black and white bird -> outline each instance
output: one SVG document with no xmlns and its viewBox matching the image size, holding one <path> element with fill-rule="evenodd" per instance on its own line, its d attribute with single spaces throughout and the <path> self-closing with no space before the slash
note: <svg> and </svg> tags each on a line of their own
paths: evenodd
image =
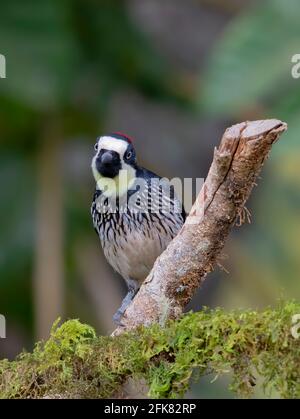
<svg viewBox="0 0 300 419">
<path fill-rule="evenodd" d="M 135 151 L 131 139 L 122 133 L 114 133 L 99 137 L 95 146 L 95 154 L 92 161 L 92 169 L 96 184 L 91 210 L 94 228 L 99 236 L 105 257 L 113 268 L 123 277 L 127 284 L 128 292 L 120 307 L 114 316 L 114 321 L 119 325 L 127 307 L 134 297 L 142 283 L 152 268 L 156 259 L 166 248 L 172 239 L 177 235 L 185 220 L 185 212 L 182 204 L 176 195 L 173 187 L 169 181 L 138 165 Z"/>
</svg>

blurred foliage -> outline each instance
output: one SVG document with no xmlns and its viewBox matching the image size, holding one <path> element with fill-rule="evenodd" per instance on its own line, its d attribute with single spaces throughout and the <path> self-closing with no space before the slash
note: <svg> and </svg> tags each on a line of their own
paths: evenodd
<svg viewBox="0 0 300 419">
<path fill-rule="evenodd" d="M 103 0 L 52 0 L 34 1 L 12 0 L 1 5 L 0 24 L 0 52 L 6 56 L 7 68 L 7 79 L 0 81 L 1 166 L 0 236 L 0 312 L 9 313 L 10 321 L 15 320 L 18 324 L 29 326 L 32 320 L 31 284 L 33 251 L 35 230 L 35 205 L 37 182 L 36 163 L 43 141 L 51 141 L 45 132 L 54 121 L 59 121 L 60 130 L 57 134 L 68 140 L 80 135 L 84 138 L 95 137 L 102 130 L 109 101 L 114 92 L 121 87 L 132 87 L 156 99 L 180 100 L 180 95 L 171 85 L 172 73 L 162 58 L 156 52 L 150 43 L 130 19 L 124 2 Z M 90 225 L 88 204 L 83 207 L 82 198 L 76 185 L 67 185 L 66 190 L 68 231 L 66 249 L 80 227 Z"/>
<path fill-rule="evenodd" d="M 36 165 L 45 132 L 53 121 L 59 121 L 63 152 L 69 152 L 78 139 L 89 147 L 93 140 L 104 128 L 111 99 L 116 92 L 129 88 L 148 96 L 153 102 L 166 101 L 181 105 L 187 98 L 176 69 L 158 53 L 154 44 L 131 19 L 125 1 L 113 0 L 53 0 L 33 1 L 12 0 L 1 3 L 0 26 L 0 53 L 6 55 L 7 79 L 0 81 L 0 184 L 1 188 L 0 213 L 0 313 L 9 313 L 9 321 L 31 332 L 33 319 L 32 286 L 34 247 L 36 232 L 35 206 L 39 184 Z M 254 223 L 232 240 L 230 252 L 230 280 L 223 281 L 218 288 L 219 302 L 226 306 L 263 306 L 276 300 L 282 289 L 287 296 L 300 297 L 299 277 L 300 259 L 298 255 L 300 227 L 299 207 L 300 147 L 300 81 L 291 78 L 291 57 L 299 52 L 299 37 L 300 3 L 296 0 L 266 0 L 241 7 L 241 13 L 235 14 L 216 43 L 206 63 L 206 70 L 200 75 L 201 87 L 195 90 L 200 118 L 204 118 L 208 114 L 223 121 L 239 122 L 243 119 L 278 117 L 289 124 L 289 131 L 272 152 L 272 157 L 263 174 L 264 178 L 255 194 L 256 200 L 251 203 Z M 64 178 L 64 203 L 66 224 L 65 239 L 65 260 L 68 285 L 68 299 L 79 276 L 73 244 L 87 234 L 93 234 L 89 214 L 90 188 L 82 183 L 81 174 L 73 179 Z M 71 302 L 65 314 L 78 316 L 85 299 L 79 294 Z M 157 395 L 169 391 L 171 383 L 162 383 L 157 369 L 156 383 L 153 392 Z"/>
<path fill-rule="evenodd" d="M 32 215 L 33 210 L 32 205 L 34 195 L 32 186 L 34 182 L 32 170 L 29 162 L 21 156 L 16 154 L 2 153 L 0 157 L 0 177 L 2 185 L 1 189 L 0 212 L 0 229 L 1 233 L 0 238 L 0 301 L 1 313 L 10 313 L 28 327 L 32 322 L 30 300 L 31 290 L 30 275 L 31 269 L 30 262 L 32 258 L 32 253 L 34 222 Z"/>
<path fill-rule="evenodd" d="M 291 109 L 297 110 L 295 94 L 295 82 L 291 76 L 291 58 L 299 49 L 299 30 L 300 6 L 297 0 L 286 2 L 279 0 L 268 0 L 263 2 L 255 2 L 254 6 L 246 10 L 228 27 L 220 41 L 215 48 L 209 63 L 206 77 L 201 94 L 204 109 L 208 110 L 214 113 L 220 113 L 235 116 L 250 108 L 259 108 L 263 105 L 272 110 L 276 106 L 276 111 L 287 112 L 283 117 L 289 116 Z"/>
<path fill-rule="evenodd" d="M 128 378 L 139 381 L 143 378 L 148 385 L 150 398 L 173 398 L 182 397 L 188 390 L 193 370 L 197 371 L 197 379 L 208 373 L 215 375 L 215 380 L 224 374 L 233 373 L 231 390 L 243 397 L 250 397 L 253 393 L 258 376 L 260 385 L 270 394 L 273 389 L 283 398 L 300 398 L 299 372 L 300 352 L 299 342 L 291 333 L 291 317 L 300 312 L 300 305 L 294 302 L 287 302 L 273 310 L 269 308 L 263 311 L 225 312 L 220 309 L 187 314 L 177 321 L 169 322 L 164 329 L 156 324 L 148 328 L 140 328 L 117 337 L 96 337 L 94 330 L 90 326 L 82 324 L 77 320 L 71 320 L 58 327 L 57 322 L 53 328 L 49 340 L 45 343 L 38 343 L 32 353 L 23 353 L 15 362 L 0 361 L 0 398 L 89 398 L 116 397 L 118 393 L 122 394 L 122 386 Z"/>
<path fill-rule="evenodd" d="M 300 223 L 299 213 L 300 201 L 299 187 L 300 169 L 299 163 L 300 151 L 299 133 L 300 129 L 300 81 L 292 78 L 292 56 L 299 52 L 299 35 L 300 5 L 298 1 L 267 0 L 263 2 L 256 2 L 237 16 L 227 28 L 217 44 L 207 64 L 206 73 L 202 76 L 200 92 L 200 106 L 202 110 L 216 116 L 221 115 L 238 122 L 242 119 L 278 118 L 288 123 L 288 132 L 274 149 L 263 180 L 255 194 L 258 198 L 253 204 L 254 222 L 248 232 L 233 246 L 235 257 L 239 262 L 235 264 L 234 273 L 236 280 L 225 292 L 229 300 L 238 294 L 237 301 L 243 304 L 261 304 L 272 301 L 283 291 L 286 295 L 300 298 L 299 275 L 300 270 L 299 257 L 299 245 Z M 225 290 L 221 288 L 220 295 Z"/>
<path fill-rule="evenodd" d="M 8 77 L 0 86 L 0 97 L 1 109 L 0 122 L 9 129 L 19 129 L 23 133 L 25 126 L 31 131 L 33 123 L 37 129 L 41 122 L 40 117 L 58 113 L 65 123 L 65 128 L 76 132 L 83 128 L 89 133 L 94 133 L 104 116 L 110 96 L 119 86 L 130 85 L 156 97 L 174 97 L 176 92 L 171 92 L 169 71 L 162 58 L 156 54 L 151 45 L 129 19 L 124 2 L 103 0 L 46 0 L 39 2 L 32 0 L 25 3 L 20 0 L 13 0 L 1 5 L 0 26 L 0 52 L 6 56 Z"/>
</svg>

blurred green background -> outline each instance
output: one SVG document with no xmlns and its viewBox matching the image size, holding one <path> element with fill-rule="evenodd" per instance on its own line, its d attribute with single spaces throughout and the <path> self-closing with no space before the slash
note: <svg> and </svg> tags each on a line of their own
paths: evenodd
<svg viewBox="0 0 300 419">
<path fill-rule="evenodd" d="M 6 56 L 6 79 L 0 79 L 0 310 L 7 320 L 7 339 L 0 339 L 0 357 L 12 358 L 24 348 L 31 350 L 34 340 L 47 337 L 52 322 L 60 315 L 62 319 L 77 318 L 93 325 L 99 333 L 108 333 L 114 328 L 111 319 L 125 291 L 123 283 L 104 261 L 90 218 L 90 206 L 94 185 L 89 165 L 96 136 L 106 131 L 122 131 L 132 136 L 142 165 L 167 177 L 205 177 L 212 158 L 213 149 L 227 126 L 243 120 L 275 117 L 288 122 L 289 130 L 275 147 L 248 206 L 253 216 L 252 223 L 234 231 L 226 247 L 227 259 L 222 262 L 229 273 L 220 270 L 211 275 L 190 305 L 195 311 L 203 305 L 248 308 L 260 308 L 276 302 L 279 297 L 300 298 L 300 238 L 300 195 L 299 188 L 300 166 L 300 81 L 291 77 L 292 56 L 300 52 L 300 4 L 298 0 L 239 1 L 235 0 L 41 0 L 11 0 L 0 4 L 0 53 Z M 204 383 L 194 388 L 192 395 L 196 397 L 226 397 L 225 386 L 217 382 L 214 386 Z"/>
</svg>

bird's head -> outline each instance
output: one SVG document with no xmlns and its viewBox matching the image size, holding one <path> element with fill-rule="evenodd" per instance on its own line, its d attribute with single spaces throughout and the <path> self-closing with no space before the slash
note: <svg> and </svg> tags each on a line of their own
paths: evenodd
<svg viewBox="0 0 300 419">
<path fill-rule="evenodd" d="M 114 133 L 99 137 L 95 145 L 95 154 L 92 161 L 92 169 L 94 177 L 99 188 L 101 190 L 107 195 L 111 195 L 113 193 L 120 195 L 128 190 L 133 183 L 136 177 L 136 168 L 137 168 L 135 151 L 130 138 L 123 134 L 119 133 Z"/>
</svg>

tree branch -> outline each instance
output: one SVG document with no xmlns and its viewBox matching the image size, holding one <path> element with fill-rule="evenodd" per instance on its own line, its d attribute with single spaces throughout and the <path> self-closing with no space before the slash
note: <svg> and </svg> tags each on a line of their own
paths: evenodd
<svg viewBox="0 0 300 419">
<path fill-rule="evenodd" d="M 238 218 L 243 219 L 244 207 L 259 174 L 273 144 L 287 128 L 286 124 L 276 119 L 240 123 L 227 129 L 221 141 L 219 148 L 215 149 L 213 161 L 206 180 L 183 227 L 177 236 L 155 262 L 154 266 L 132 303 L 128 308 L 125 314 L 122 327 L 116 328 L 114 336 L 142 324 L 147 326 L 155 322 L 162 324 L 169 318 L 177 318 L 188 303 L 209 272 L 211 272 L 228 236 L 231 229 L 235 224 Z"/>
<path fill-rule="evenodd" d="M 36 398 L 52 399 L 105 398 L 135 398 L 147 395 L 152 398 L 182 398 L 189 388 L 193 372 L 198 371 L 193 380 L 209 374 L 216 377 L 226 374 L 231 382 L 230 389 L 241 397 L 251 397 L 256 384 L 270 392 L 275 389 L 275 395 L 284 398 L 300 398 L 300 368 L 299 323 L 291 321 L 300 311 L 300 304 L 292 301 L 288 301 L 272 309 L 267 307 L 263 312 L 245 311 L 202 310 L 196 313 L 189 313 L 176 321 L 170 321 L 164 329 L 155 324 L 148 328 L 142 327 L 114 338 L 107 336 L 97 337 L 95 332 L 90 326 L 82 324 L 77 320 L 70 320 L 59 326 L 56 322 L 47 342 L 37 344 L 32 353 L 23 353 L 14 361 L 0 360 L 0 399 L 11 398 L 31 399 Z"/>
</svg>

